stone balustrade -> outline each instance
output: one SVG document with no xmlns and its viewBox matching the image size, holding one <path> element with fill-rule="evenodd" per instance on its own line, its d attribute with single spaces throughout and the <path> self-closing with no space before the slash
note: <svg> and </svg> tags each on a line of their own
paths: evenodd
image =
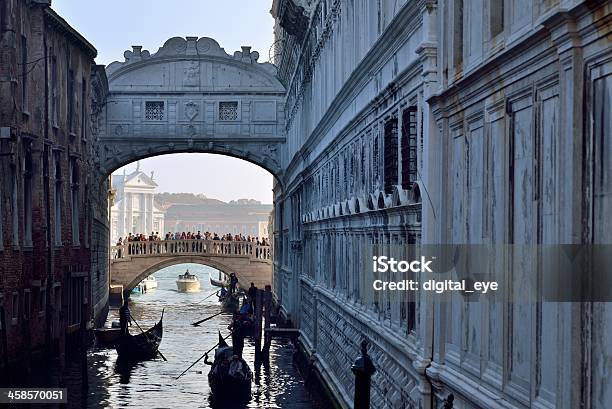
<svg viewBox="0 0 612 409">
<path fill-rule="evenodd" d="M 134 257 L 144 257 L 162 255 L 195 255 L 218 256 L 229 257 L 233 256 L 242 257 L 247 256 L 252 259 L 267 260 L 271 260 L 271 247 L 268 245 L 258 245 L 252 242 L 242 241 L 201 240 L 193 239 L 191 240 L 172 240 L 150 241 L 140 241 L 128 242 L 122 245 L 111 246 L 111 259 L 116 260 Z"/>
</svg>

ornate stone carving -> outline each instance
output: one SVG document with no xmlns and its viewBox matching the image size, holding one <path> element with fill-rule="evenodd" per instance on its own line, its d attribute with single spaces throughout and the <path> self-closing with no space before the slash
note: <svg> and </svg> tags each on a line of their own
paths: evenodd
<svg viewBox="0 0 612 409">
<path fill-rule="evenodd" d="M 188 86 L 198 86 L 200 82 L 200 66 L 198 61 L 189 61 L 185 63 L 185 64 L 183 85 Z"/>
<path fill-rule="evenodd" d="M 185 104 L 185 115 L 191 122 L 198 115 L 199 111 L 199 105 L 193 102 L 194 101 L 190 101 Z"/>
</svg>

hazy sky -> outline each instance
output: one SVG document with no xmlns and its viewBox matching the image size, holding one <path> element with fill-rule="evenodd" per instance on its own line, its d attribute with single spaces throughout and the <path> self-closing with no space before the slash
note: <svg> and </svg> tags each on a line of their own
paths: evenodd
<svg viewBox="0 0 612 409">
<path fill-rule="evenodd" d="M 242 160 L 214 154 L 196 153 L 181 153 L 170 155 L 164 155 L 145 159 L 140 161 L 140 170 L 149 175 L 153 170 L 155 182 L 159 185 L 158 192 L 184 192 L 203 193 L 208 197 L 228 201 L 240 198 L 250 198 L 262 201 L 264 203 L 272 203 L 272 184 L 273 176 L 262 168 Z M 122 174 L 124 167 L 128 174 L 135 170 L 137 163 L 135 162 L 117 170 L 114 174 Z"/>
<path fill-rule="evenodd" d="M 52 7 L 73 27 L 92 43 L 98 51 L 97 63 L 107 65 L 115 60 L 124 61 L 123 53 L 134 45 L 139 45 L 153 53 L 169 38 L 177 36 L 213 37 L 231 55 L 243 45 L 249 45 L 260 54 L 260 62 L 267 61 L 273 40 L 273 17 L 269 14 L 272 0 L 117 0 L 95 1 L 71 0 L 52 0 Z M 148 173 L 153 169 L 160 191 L 203 193 L 209 197 L 227 200 L 242 198 L 251 198 L 272 204 L 272 175 L 257 166 L 241 160 L 218 155 L 196 154 L 175 154 L 151 158 L 141 161 L 141 169 Z M 133 163 L 127 167 L 128 171 L 136 168 Z"/>
</svg>

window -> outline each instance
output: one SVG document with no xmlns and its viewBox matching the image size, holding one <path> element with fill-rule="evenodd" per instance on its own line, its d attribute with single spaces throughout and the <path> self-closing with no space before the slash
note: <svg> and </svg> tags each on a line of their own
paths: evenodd
<svg viewBox="0 0 612 409">
<path fill-rule="evenodd" d="M 59 314 L 62 310 L 62 306 L 61 287 L 59 286 L 55 286 L 54 289 L 54 302 L 53 300 L 54 305 L 53 306 L 55 311 L 59 316 Z"/>
<path fill-rule="evenodd" d="M 461 66 L 463 62 L 463 0 L 454 0 L 453 3 L 453 30 L 452 34 L 453 54 L 453 65 L 456 70 L 461 70 Z"/>
<path fill-rule="evenodd" d="M 75 94 L 74 80 L 75 82 L 74 76 L 74 72 L 71 68 L 69 71 L 68 69 L 67 88 L 67 101 L 68 107 L 67 112 L 68 117 L 67 119 L 68 125 L 68 129 L 71 133 L 74 129 L 74 109 L 75 97 L 74 92 Z"/>
<path fill-rule="evenodd" d="M 47 303 L 46 297 L 47 291 L 46 293 L 46 288 L 42 287 L 40 287 L 38 293 L 38 304 L 37 302 L 38 307 L 39 315 L 43 315 L 46 311 L 46 307 Z"/>
<path fill-rule="evenodd" d="M 13 323 L 17 323 L 19 316 L 19 293 L 15 292 L 14 294 L 13 292 L 12 303 L 12 310 L 11 315 Z"/>
<path fill-rule="evenodd" d="M 493 38 L 504 31 L 504 0 L 490 0 L 490 23 L 491 37 Z"/>
<path fill-rule="evenodd" d="M 87 134 L 86 135 L 87 128 L 86 114 L 87 100 L 86 101 L 87 94 L 86 90 L 87 85 L 85 77 L 82 78 L 81 101 L 81 138 L 85 141 Z"/>
<path fill-rule="evenodd" d="M 229 121 L 233 121 L 238 120 L 238 102 L 234 101 L 235 102 L 219 102 L 219 120 Z"/>
<path fill-rule="evenodd" d="M 28 82 L 28 50 L 27 39 L 24 35 L 21 38 L 21 68 L 22 100 L 22 110 L 27 113 L 27 104 Z"/>
<path fill-rule="evenodd" d="M 79 239 L 79 175 L 78 164 L 76 158 L 71 158 L 70 163 L 70 174 L 71 196 L 71 216 L 72 238 L 72 242 L 73 246 L 79 246 Z"/>
<path fill-rule="evenodd" d="M 27 152 L 25 156 L 24 165 L 23 181 L 24 181 L 23 191 L 24 209 L 24 216 L 23 220 L 24 230 L 24 243 L 27 247 L 32 245 L 32 179 L 33 175 L 32 164 L 32 156 L 30 150 L 30 146 L 26 147 Z"/>
<path fill-rule="evenodd" d="M 29 289 L 25 290 L 24 289 L 23 306 L 23 316 L 25 320 L 29 320 L 31 316 L 31 293 Z"/>
<path fill-rule="evenodd" d="M 54 226 L 55 246 L 61 246 L 62 242 L 61 238 L 62 230 L 61 224 L 62 210 L 62 184 L 61 161 L 61 152 L 54 152 L 55 185 L 54 186 Z"/>
<path fill-rule="evenodd" d="M 145 120 L 152 121 L 164 121 L 164 101 L 145 101 Z"/>
<path fill-rule="evenodd" d="M 402 114 L 402 139 L 401 143 L 402 165 L 402 189 L 410 189 L 413 183 L 417 178 L 417 107 L 411 107 L 404 110 Z"/>
<path fill-rule="evenodd" d="M 395 186 L 398 182 L 398 122 L 397 118 L 392 118 L 385 123 L 384 128 L 384 188 L 386 193 L 392 193 L 394 184 Z"/>
<path fill-rule="evenodd" d="M 13 245 L 16 246 L 19 244 L 19 230 L 18 189 L 18 174 L 16 166 L 12 165 L 11 168 L 11 205 L 12 227 L 12 235 Z"/>
<path fill-rule="evenodd" d="M 70 280 L 70 300 L 69 319 L 69 323 L 72 325 L 77 324 L 81 322 L 82 312 L 82 306 L 84 302 L 84 277 L 72 277 Z"/>
<path fill-rule="evenodd" d="M 52 125 L 57 126 L 58 122 L 58 96 L 58 72 L 57 59 L 54 55 L 51 60 L 51 107 Z"/>
<path fill-rule="evenodd" d="M 373 181 L 371 181 L 374 185 L 375 188 L 378 182 L 379 172 L 379 152 L 378 139 L 378 135 L 376 135 L 373 140 L 373 146 L 372 163 L 371 161 L 373 168 Z"/>
</svg>

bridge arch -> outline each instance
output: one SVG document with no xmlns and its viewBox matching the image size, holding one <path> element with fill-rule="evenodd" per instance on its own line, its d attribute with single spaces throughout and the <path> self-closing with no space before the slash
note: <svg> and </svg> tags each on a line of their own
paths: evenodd
<svg viewBox="0 0 612 409">
<path fill-rule="evenodd" d="M 198 264 L 218 269 L 227 275 L 234 273 L 238 277 L 240 285 L 245 286 L 244 280 L 243 278 L 242 283 L 240 279 L 243 275 L 233 267 L 209 257 L 199 256 L 178 256 L 176 257 L 162 260 L 142 271 L 131 280 L 124 288 L 124 292 L 129 292 L 139 284 L 143 280 L 150 275 L 154 274 L 163 269 L 171 266 L 183 264 Z"/>
</svg>

